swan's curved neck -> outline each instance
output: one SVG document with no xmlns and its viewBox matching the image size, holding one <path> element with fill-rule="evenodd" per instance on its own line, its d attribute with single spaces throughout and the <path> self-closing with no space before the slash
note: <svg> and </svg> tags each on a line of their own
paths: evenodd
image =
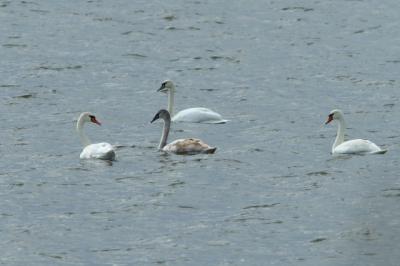
<svg viewBox="0 0 400 266">
<path fill-rule="evenodd" d="M 173 86 L 172 88 L 168 90 L 168 107 L 167 107 L 169 114 L 170 112 L 171 118 L 173 115 L 174 99 L 174 97 L 175 87 Z"/>
<path fill-rule="evenodd" d="M 163 130 L 159 145 L 159 150 L 162 150 L 165 145 L 166 147 L 167 141 L 167 140 L 170 128 L 171 121 L 170 117 L 169 119 L 164 119 L 164 123 Z"/>
<path fill-rule="evenodd" d="M 338 126 L 337 135 L 332 147 L 332 154 L 336 147 L 344 142 L 345 129 L 346 127 L 345 121 L 343 117 L 340 117 L 338 120 Z"/>
<path fill-rule="evenodd" d="M 84 117 L 80 117 L 77 122 L 77 126 L 76 127 L 78 134 L 80 138 L 80 140 L 83 146 L 85 147 L 91 144 L 91 142 L 84 132 L 83 131 L 83 127 L 85 122 L 83 118 Z"/>
</svg>

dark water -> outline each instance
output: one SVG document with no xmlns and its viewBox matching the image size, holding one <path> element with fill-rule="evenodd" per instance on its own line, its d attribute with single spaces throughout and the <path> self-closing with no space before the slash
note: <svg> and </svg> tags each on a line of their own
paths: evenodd
<svg viewBox="0 0 400 266">
<path fill-rule="evenodd" d="M 0 104 L 0 152 L 1 156 L 0 189 L 0 263 L 4 265 L 398 265 L 400 256 L 396 250 L 400 241 L 399 121 L 400 1 L 384 1 L 127 1 L 4 1 L 0 2 L 1 41 Z M 204 106 L 218 111 L 232 121 L 223 125 L 175 124 L 170 140 L 182 137 L 198 137 L 219 148 L 215 155 L 181 156 L 160 154 L 157 149 L 162 124 L 148 124 L 154 114 L 167 103 L 165 95 L 154 92 L 167 77 L 177 84 L 176 109 Z M 335 125 L 322 126 L 329 110 L 340 107 L 345 113 L 349 138 L 369 138 L 390 151 L 380 156 L 331 157 L 330 150 L 336 131 Z M 82 148 L 74 130 L 75 119 L 82 111 L 92 111 L 102 123 L 103 127 L 87 126 L 87 131 L 94 141 L 107 141 L 118 146 L 118 160 L 111 165 L 102 161 L 81 161 L 78 156 Z"/>
</svg>

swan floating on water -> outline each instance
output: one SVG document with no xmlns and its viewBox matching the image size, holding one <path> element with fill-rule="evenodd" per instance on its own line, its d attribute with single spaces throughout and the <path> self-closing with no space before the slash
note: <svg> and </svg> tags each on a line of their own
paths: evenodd
<svg viewBox="0 0 400 266">
<path fill-rule="evenodd" d="M 338 120 L 338 128 L 337 135 L 332 147 L 332 155 L 339 154 L 384 154 L 388 150 L 383 150 L 374 143 L 368 140 L 361 139 L 357 139 L 346 141 L 344 140 L 345 130 L 345 126 L 346 128 L 344 117 L 342 111 L 336 109 L 331 111 L 325 124 L 327 124 L 334 120 Z"/>
<path fill-rule="evenodd" d="M 115 160 L 115 151 L 112 145 L 108 143 L 102 142 L 104 143 L 99 143 L 91 144 L 89 139 L 83 131 L 83 127 L 86 122 L 91 122 L 101 126 L 101 124 L 94 115 L 88 112 L 84 112 L 79 116 L 76 127 L 79 136 L 82 144 L 84 148 L 80 155 L 80 159 L 92 159 Z"/>
<path fill-rule="evenodd" d="M 223 119 L 221 115 L 207 108 L 199 107 L 185 109 L 181 111 L 174 115 L 173 114 L 175 86 L 172 81 L 166 80 L 161 85 L 161 87 L 157 90 L 168 94 L 168 110 L 171 115 L 173 115 L 172 120 L 174 122 L 181 122 L 204 123 L 208 123 L 217 124 L 226 123 L 228 120 Z"/>
<path fill-rule="evenodd" d="M 151 122 L 152 123 L 159 119 L 163 119 L 164 121 L 163 131 L 159 145 L 159 150 L 170 152 L 178 154 L 190 154 L 205 153 L 212 154 L 216 151 L 217 147 L 212 147 L 205 143 L 199 139 L 195 139 L 191 138 L 187 139 L 179 139 L 167 144 L 167 140 L 170 128 L 171 122 L 171 117 L 168 111 L 164 109 L 160 109 L 154 117 Z"/>
</svg>

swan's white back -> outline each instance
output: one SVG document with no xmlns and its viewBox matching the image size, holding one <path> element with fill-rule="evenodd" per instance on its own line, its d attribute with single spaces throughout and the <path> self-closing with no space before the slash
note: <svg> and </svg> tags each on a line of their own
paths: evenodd
<svg viewBox="0 0 400 266">
<path fill-rule="evenodd" d="M 175 122 L 182 122 L 203 123 L 213 123 L 215 124 L 226 123 L 228 120 L 223 119 L 221 115 L 207 108 L 199 107 L 195 108 L 191 108 L 185 109 L 179 112 L 175 115 L 173 116 L 172 121 Z"/>
</svg>

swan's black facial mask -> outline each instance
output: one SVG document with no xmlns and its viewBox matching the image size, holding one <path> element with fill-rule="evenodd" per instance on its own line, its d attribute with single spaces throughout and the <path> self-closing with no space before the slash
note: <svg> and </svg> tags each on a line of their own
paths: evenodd
<svg viewBox="0 0 400 266">
<path fill-rule="evenodd" d="M 326 124 L 330 123 L 333 119 L 333 115 L 335 114 L 329 114 L 328 119 L 325 123 Z"/>
<path fill-rule="evenodd" d="M 150 123 L 152 123 L 157 120 L 159 119 L 159 113 L 157 113 L 154 117 Z"/>
<path fill-rule="evenodd" d="M 166 83 L 164 83 L 166 82 L 162 83 L 161 87 L 156 91 L 160 92 L 167 92 Z"/>
<path fill-rule="evenodd" d="M 98 125 L 100 125 L 102 124 L 98 121 L 97 120 L 95 116 L 91 115 L 89 116 L 91 121 L 92 122 Z"/>
</svg>

